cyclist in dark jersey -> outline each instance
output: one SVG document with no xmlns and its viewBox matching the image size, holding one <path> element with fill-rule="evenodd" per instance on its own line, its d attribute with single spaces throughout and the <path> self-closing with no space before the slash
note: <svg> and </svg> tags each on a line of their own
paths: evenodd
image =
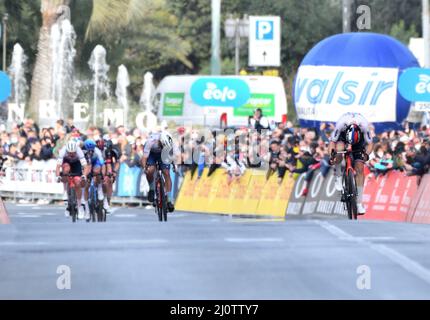
<svg viewBox="0 0 430 320">
<path fill-rule="evenodd" d="M 77 199 L 78 207 L 78 219 L 84 219 L 85 215 L 85 211 L 82 205 L 81 199 L 83 188 L 85 187 L 86 177 L 89 173 L 90 167 L 89 167 L 82 150 L 75 141 L 69 141 L 66 146 L 61 149 L 57 161 L 56 173 L 58 182 L 62 181 L 64 184 L 64 189 L 67 198 L 67 189 L 68 179 L 67 174 L 77 175 L 73 178 L 74 182 Z M 69 213 L 66 209 L 66 217 Z M 62 176 L 59 175 L 61 170 Z"/>
<path fill-rule="evenodd" d="M 98 139 L 96 142 L 98 149 L 101 150 L 105 163 L 106 169 L 106 173 L 103 184 L 104 190 L 106 196 L 104 199 L 104 208 L 107 214 L 111 213 L 110 212 L 110 203 L 113 192 L 113 185 L 115 182 L 118 171 L 119 173 L 120 159 L 120 155 L 119 151 L 114 148 L 111 140 Z"/>
<path fill-rule="evenodd" d="M 346 146 L 349 145 L 351 149 L 354 169 L 356 172 L 357 194 L 357 206 L 358 214 L 361 215 L 365 214 L 365 209 L 362 203 L 364 183 L 364 165 L 369 159 L 369 154 L 373 148 L 372 138 L 371 138 L 369 129 L 370 125 L 366 119 L 361 114 L 349 112 L 344 114 L 338 121 L 330 139 L 329 149 L 329 153 L 331 157 L 330 161 L 335 167 L 335 175 L 336 179 L 335 184 L 336 189 L 340 191 L 343 189 L 342 184 L 341 167 L 343 156 L 341 155 L 337 155 L 335 151 L 344 151 Z"/>
<path fill-rule="evenodd" d="M 102 153 L 96 146 L 95 141 L 91 139 L 87 139 L 84 144 L 84 148 L 83 150 L 87 161 L 90 165 L 91 169 L 91 173 L 93 177 L 97 190 L 98 196 L 98 200 L 103 201 L 105 197 L 103 192 L 102 179 L 106 175 L 106 170 L 105 165 Z M 87 205 L 88 197 L 88 193 L 90 185 L 91 184 L 87 183 L 85 194 L 85 205 Z"/>
<path fill-rule="evenodd" d="M 169 199 L 168 194 L 171 191 L 172 185 L 170 174 L 170 163 L 172 162 L 172 158 L 179 155 L 179 148 L 175 147 L 171 136 L 167 131 L 165 131 L 152 133 L 146 142 L 144 148 L 143 156 L 141 162 L 142 167 L 145 171 L 147 180 L 149 184 L 150 188 L 148 195 L 149 202 L 154 203 L 154 181 L 153 181 L 156 164 L 159 164 L 163 173 L 166 182 L 165 191 L 167 199 L 167 205 L 169 212 L 174 212 L 174 205 Z"/>
</svg>

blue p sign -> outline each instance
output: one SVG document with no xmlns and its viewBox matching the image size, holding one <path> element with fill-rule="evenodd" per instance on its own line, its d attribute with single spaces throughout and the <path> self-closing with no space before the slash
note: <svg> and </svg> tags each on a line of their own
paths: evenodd
<svg viewBox="0 0 430 320">
<path fill-rule="evenodd" d="M 256 39 L 259 40 L 273 40 L 274 38 L 273 32 L 274 28 L 274 24 L 273 21 L 267 20 L 257 20 L 256 23 Z"/>
<path fill-rule="evenodd" d="M 11 86 L 12 88 L 11 82 L 9 78 L 6 73 L 0 71 L 0 103 L 2 103 L 6 101 L 10 96 L 11 92 Z"/>
</svg>

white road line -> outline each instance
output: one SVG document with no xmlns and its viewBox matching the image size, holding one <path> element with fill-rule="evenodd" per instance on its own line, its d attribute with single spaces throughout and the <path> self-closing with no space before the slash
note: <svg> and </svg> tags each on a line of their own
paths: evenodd
<svg viewBox="0 0 430 320">
<path fill-rule="evenodd" d="M 162 239 L 123 239 L 121 240 L 109 240 L 108 243 L 111 244 L 122 244 L 120 245 L 127 244 L 157 244 L 168 243 L 168 240 Z"/>
<path fill-rule="evenodd" d="M 282 238 L 225 238 L 224 240 L 228 242 L 244 243 L 255 242 L 282 242 L 285 240 Z"/>
<path fill-rule="evenodd" d="M 12 214 L 11 217 L 17 218 L 15 217 L 24 218 L 38 218 L 42 217 L 40 215 L 24 213 L 18 213 L 15 215 Z"/>
<path fill-rule="evenodd" d="M 430 271 L 423 266 L 417 262 L 395 250 L 384 245 L 380 244 L 374 244 L 370 242 L 364 238 L 356 237 L 351 235 L 339 228 L 325 221 L 314 220 L 314 222 L 341 240 L 345 240 L 354 242 L 366 245 L 380 254 L 386 257 L 403 268 L 404 269 L 409 272 L 420 278 L 429 284 L 430 284 Z"/>
<path fill-rule="evenodd" d="M 50 244 L 46 242 L 45 242 L 0 242 L 0 247 L 7 246 L 45 246 Z"/>
<path fill-rule="evenodd" d="M 137 217 L 137 214 L 116 214 L 114 215 L 113 216 L 113 217 L 128 218 L 132 218 Z"/>
</svg>

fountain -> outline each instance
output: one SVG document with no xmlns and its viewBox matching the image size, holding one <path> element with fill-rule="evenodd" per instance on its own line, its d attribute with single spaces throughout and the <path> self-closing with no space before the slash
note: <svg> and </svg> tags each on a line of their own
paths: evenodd
<svg viewBox="0 0 430 320">
<path fill-rule="evenodd" d="M 76 55 L 75 44 L 76 38 L 76 34 L 72 25 L 71 24 L 69 19 L 65 18 L 56 22 L 52 27 L 51 32 L 52 68 L 51 100 L 55 101 L 58 115 L 61 119 L 66 115 L 64 111 L 66 108 L 71 111 L 76 95 L 76 89 L 74 81 L 74 59 Z"/>
<path fill-rule="evenodd" d="M 97 108 L 98 98 L 104 95 L 108 100 L 110 97 L 110 88 L 108 76 L 109 66 L 106 62 L 106 51 L 104 47 L 98 44 L 93 51 L 90 59 L 88 63 L 93 73 L 93 77 L 91 83 L 94 87 L 93 96 L 94 97 L 93 104 L 93 124 L 96 125 L 97 123 Z"/>
<path fill-rule="evenodd" d="M 21 104 L 25 103 L 28 89 L 27 81 L 25 76 L 26 68 L 27 57 L 24 53 L 23 48 L 18 43 L 14 45 L 11 64 L 9 68 L 9 73 L 12 79 L 13 85 L 13 89 L 12 100 L 19 108 Z"/>
<path fill-rule="evenodd" d="M 127 69 L 124 65 L 120 65 L 118 69 L 117 80 L 117 82 L 115 94 L 117 98 L 118 102 L 119 105 L 123 108 L 124 112 L 124 125 L 127 129 L 128 123 L 128 117 L 129 107 L 127 97 L 127 88 L 130 84 L 130 81 Z"/>
<path fill-rule="evenodd" d="M 143 89 L 140 99 L 140 104 L 146 112 L 152 112 L 153 110 L 152 100 L 155 93 L 155 87 L 153 83 L 153 76 L 151 72 L 146 72 L 144 76 L 144 80 Z"/>
</svg>

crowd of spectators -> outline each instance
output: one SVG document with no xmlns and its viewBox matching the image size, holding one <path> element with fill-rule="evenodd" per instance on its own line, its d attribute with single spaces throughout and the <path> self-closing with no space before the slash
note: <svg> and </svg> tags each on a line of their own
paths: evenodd
<svg viewBox="0 0 430 320">
<path fill-rule="evenodd" d="M 220 129 L 204 132 L 195 128 L 182 127 L 170 129 L 179 148 L 181 156 L 176 159 L 181 173 L 188 169 L 201 176 L 205 167 L 209 168 L 209 176 L 217 169 L 224 170 L 230 182 L 239 177 L 249 168 L 263 169 L 267 177 L 276 174 L 280 183 L 286 174 L 292 175 L 306 173 L 306 181 L 310 181 L 315 170 L 319 168 L 324 176 L 328 171 L 329 167 L 328 143 L 331 132 L 334 128 L 333 124 L 323 124 L 318 128 L 299 128 L 291 122 L 277 124 L 269 123 L 262 115 L 261 110 L 250 118 L 248 127 Z M 114 146 L 120 153 L 120 161 L 131 167 L 139 165 L 143 152 L 143 146 L 150 132 L 136 128 L 128 130 L 122 126 L 106 130 L 91 127 L 81 132 L 69 121 L 58 120 L 54 127 L 40 129 L 31 119 L 26 119 L 23 123 L 14 125 L 8 131 L 4 125 L 0 125 L 0 153 L 11 167 L 19 161 L 31 162 L 36 161 L 44 161 L 55 158 L 60 148 L 71 138 L 111 139 Z M 373 134 L 374 148 L 370 155 L 368 165 L 372 175 L 377 176 L 392 170 L 400 170 L 409 175 L 421 176 L 429 170 L 430 162 L 430 127 L 411 128 L 406 124 L 403 130 L 392 131 L 379 134 Z M 307 190 L 305 185 L 304 195 Z"/>
</svg>

